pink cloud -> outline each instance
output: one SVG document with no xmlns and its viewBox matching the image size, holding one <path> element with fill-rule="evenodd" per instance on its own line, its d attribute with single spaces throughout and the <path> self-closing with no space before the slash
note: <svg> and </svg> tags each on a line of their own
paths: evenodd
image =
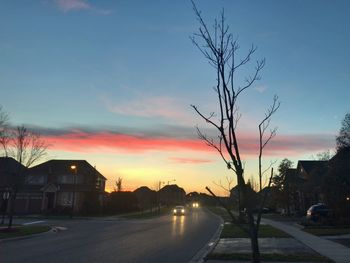
<svg viewBox="0 0 350 263">
<path fill-rule="evenodd" d="M 56 0 L 56 3 L 59 8 L 60 9 L 65 12 L 75 11 L 82 10 L 90 10 L 94 12 L 95 13 L 102 15 L 108 15 L 112 13 L 112 11 L 110 10 L 100 9 L 95 7 L 90 4 L 85 0 Z"/>
<path fill-rule="evenodd" d="M 106 106 L 108 110 L 114 113 L 125 115 L 133 116 L 150 117 L 159 117 L 178 121 L 184 123 L 191 121 L 191 116 L 183 110 L 187 107 L 185 105 L 181 105 L 181 103 L 173 98 L 165 97 L 143 97 L 137 98 L 133 100 L 119 103 L 112 103 L 109 99 L 104 97 L 102 99 Z M 187 105 L 188 110 L 190 111 L 189 105 Z"/>
<path fill-rule="evenodd" d="M 74 10 L 84 10 L 91 9 L 91 6 L 84 0 L 56 0 L 56 2 L 59 8 L 65 12 L 71 11 Z"/>
<path fill-rule="evenodd" d="M 99 152 L 103 149 L 105 151 L 112 151 L 132 153 L 141 153 L 147 151 L 176 151 L 185 149 L 195 151 L 207 151 L 207 147 L 199 139 L 185 139 L 161 137 L 155 137 L 139 136 L 123 134 L 118 134 L 107 132 L 88 133 L 77 131 L 72 131 L 71 133 L 55 136 L 46 136 L 45 139 L 52 146 L 51 149 L 68 151 L 79 152 Z"/>
<path fill-rule="evenodd" d="M 204 159 L 188 158 L 177 157 L 176 157 L 169 158 L 170 161 L 175 163 L 186 164 L 196 164 L 209 163 L 213 162 L 212 160 Z"/>
<path fill-rule="evenodd" d="M 145 135 L 139 136 L 128 134 L 121 134 L 103 131 L 93 132 L 86 132 L 78 130 L 74 130 L 61 134 L 44 136 L 48 143 L 52 145 L 51 149 L 78 152 L 99 152 L 103 151 L 112 152 L 141 153 L 149 151 L 166 151 L 170 152 L 175 151 L 197 151 L 211 153 L 217 156 L 217 151 L 207 145 L 202 141 L 197 138 L 184 138 L 161 136 L 155 136 Z M 330 134 L 316 134 L 312 135 L 278 135 L 265 149 L 265 157 L 291 157 L 334 148 L 334 135 Z M 239 136 L 239 144 L 241 155 L 245 158 L 255 158 L 258 153 L 258 145 L 257 136 L 246 133 Z M 192 163 L 206 162 L 210 160 L 179 158 L 170 159 L 175 162 Z"/>
</svg>

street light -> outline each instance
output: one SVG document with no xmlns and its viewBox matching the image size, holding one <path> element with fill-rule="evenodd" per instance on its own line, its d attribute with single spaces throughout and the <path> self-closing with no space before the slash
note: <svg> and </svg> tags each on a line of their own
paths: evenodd
<svg viewBox="0 0 350 263">
<path fill-rule="evenodd" d="M 75 165 L 71 165 L 70 168 L 73 172 L 74 171 L 73 182 L 73 191 L 72 200 L 72 204 L 71 219 L 73 216 L 74 210 L 75 200 L 76 182 L 77 170 L 77 166 Z"/>
</svg>

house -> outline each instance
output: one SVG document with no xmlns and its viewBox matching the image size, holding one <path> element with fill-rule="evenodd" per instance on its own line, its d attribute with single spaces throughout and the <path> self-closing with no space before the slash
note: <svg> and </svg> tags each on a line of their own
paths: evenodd
<svg viewBox="0 0 350 263">
<path fill-rule="evenodd" d="M 281 212 L 281 209 L 279 209 L 279 200 L 276 198 L 275 197 L 277 194 L 278 190 L 276 186 L 267 186 L 265 187 L 257 193 L 258 195 L 258 199 L 260 200 L 264 200 L 265 197 L 265 203 L 264 201 L 263 207 L 267 208 L 271 211 L 277 211 Z"/>
<path fill-rule="evenodd" d="M 0 157 L 0 193 L 3 193 L 12 189 L 16 184 L 17 183 L 22 183 L 18 181 L 15 180 L 19 179 L 18 175 L 27 171 L 26 167 L 22 165 L 14 159 L 10 157 Z"/>
<path fill-rule="evenodd" d="M 257 194 L 252 188 L 250 184 L 251 183 L 246 183 L 245 187 L 247 196 L 246 202 L 247 203 L 243 204 L 242 192 L 241 194 L 240 189 L 238 185 L 234 186 L 230 191 L 230 195 L 229 199 L 234 208 L 241 210 L 242 209 L 247 205 L 248 205 L 253 208 L 258 208 L 256 207 L 257 205 L 255 204 L 258 204 L 257 200 L 258 196 Z"/>
<path fill-rule="evenodd" d="M 326 203 L 328 205 L 333 209 L 333 211 L 338 218 L 342 218 L 344 224 L 350 224 L 350 159 L 350 147 L 344 147 L 346 148 L 339 149 L 336 155 L 330 159 L 329 163 L 328 172 L 327 172 L 323 182 L 323 193 L 325 197 Z"/>
<path fill-rule="evenodd" d="M 145 209 L 151 209 L 156 206 L 157 206 L 157 195 L 156 191 L 152 190 L 149 188 L 145 186 L 143 186 L 138 188 L 133 192 L 136 196 L 138 201 L 139 207 L 141 211 Z"/>
<path fill-rule="evenodd" d="M 298 181 L 297 183 L 298 187 L 297 192 L 299 200 L 299 207 L 300 211 L 305 211 L 312 205 L 320 202 L 324 202 L 324 195 L 322 192 L 322 185 L 324 177 L 328 170 L 328 161 L 303 160 L 297 162 L 298 163 L 295 174 Z"/>
<path fill-rule="evenodd" d="M 106 178 L 85 160 L 51 160 L 25 170 L 23 174 L 23 183 L 19 189 L 16 197 L 14 209 L 15 213 L 36 213 L 59 212 L 69 212 L 80 213 L 90 210 L 91 206 L 97 206 L 102 204 L 105 194 L 105 184 Z M 8 178 L 17 175 L 11 171 L 12 167 L 19 167 L 19 163 L 15 164 L 15 160 L 11 158 L 12 160 L 8 162 L 12 165 L 3 173 L 0 167 L 0 177 L 4 186 L 8 185 Z"/>
</svg>

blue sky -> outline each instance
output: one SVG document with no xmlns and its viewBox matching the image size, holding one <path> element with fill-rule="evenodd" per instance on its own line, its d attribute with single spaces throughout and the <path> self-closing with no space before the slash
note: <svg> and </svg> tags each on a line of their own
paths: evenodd
<svg viewBox="0 0 350 263">
<path fill-rule="evenodd" d="M 196 185 L 197 178 L 203 178 L 203 184 L 209 184 L 226 173 L 215 153 L 203 150 L 199 152 L 183 146 L 182 151 L 155 146 L 136 153 L 132 146 L 126 156 L 124 146 L 116 145 L 110 150 L 105 144 L 100 150 L 67 148 L 63 136 L 79 131 L 94 136 L 103 133 L 122 134 L 144 138 L 181 139 L 196 140 L 195 124 L 205 127 L 188 105 L 195 104 L 210 112 L 216 109 L 211 87 L 215 84 L 215 73 L 188 38 L 199 28 L 189 1 L 93 1 L 71 0 L 45 1 L 14 1 L 1 1 L 0 8 L 0 76 L 1 104 L 10 115 L 13 124 L 25 124 L 41 131 L 53 141 L 52 134 L 61 135 L 48 154 L 52 158 L 84 158 L 100 167 L 112 183 L 116 177 L 123 176 L 131 189 L 142 183 L 152 186 L 155 180 L 167 180 L 174 178 L 187 189 L 201 190 L 206 185 Z M 275 145 L 277 153 L 269 153 L 266 159 L 287 157 L 296 161 L 321 151 L 334 147 L 334 137 L 339 130 L 341 121 L 349 107 L 350 34 L 348 27 L 350 23 L 350 3 L 345 1 L 213 1 L 196 1 L 206 21 L 211 24 L 223 7 L 233 35 L 239 39 L 242 56 L 253 42 L 258 48 L 255 59 L 266 57 L 267 64 L 262 73 L 262 80 L 242 97 L 240 108 L 243 115 L 241 122 L 241 132 L 251 139 L 256 131 L 256 125 L 271 102 L 274 94 L 278 95 L 283 105 L 273 119 L 273 124 L 279 127 L 277 141 L 283 141 L 284 152 Z M 89 137 L 84 144 L 98 146 L 100 141 Z M 255 175 L 254 157 L 248 157 L 251 162 L 250 174 Z M 190 173 L 191 183 L 180 177 L 184 173 Z M 136 172 L 134 165 L 136 159 L 138 164 Z M 242 72 L 242 79 L 249 70 Z"/>
</svg>

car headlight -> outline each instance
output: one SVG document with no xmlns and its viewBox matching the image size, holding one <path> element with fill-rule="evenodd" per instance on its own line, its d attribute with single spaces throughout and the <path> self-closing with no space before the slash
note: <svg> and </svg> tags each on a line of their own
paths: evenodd
<svg viewBox="0 0 350 263">
<path fill-rule="evenodd" d="M 186 211 L 183 209 L 180 211 L 183 213 Z"/>
<path fill-rule="evenodd" d="M 177 212 L 175 208 L 173 211 L 173 213 L 176 213 Z"/>
</svg>

